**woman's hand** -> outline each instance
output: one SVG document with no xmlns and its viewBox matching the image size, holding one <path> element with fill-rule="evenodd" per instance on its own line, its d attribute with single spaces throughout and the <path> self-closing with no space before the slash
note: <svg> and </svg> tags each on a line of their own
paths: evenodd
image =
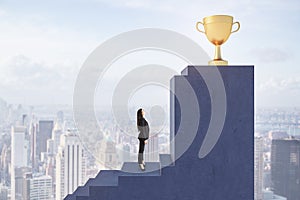
<svg viewBox="0 0 300 200">
<path fill-rule="evenodd" d="M 145 140 L 144 143 L 147 144 L 148 142 L 148 140 Z"/>
</svg>

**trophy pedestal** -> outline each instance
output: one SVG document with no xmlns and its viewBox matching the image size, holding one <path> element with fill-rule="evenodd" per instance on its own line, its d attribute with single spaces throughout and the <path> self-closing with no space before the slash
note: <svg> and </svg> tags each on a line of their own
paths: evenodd
<svg viewBox="0 0 300 200">
<path fill-rule="evenodd" d="M 210 65 L 223 66 L 227 66 L 228 65 L 228 61 L 224 60 L 212 60 L 207 63 Z"/>
</svg>

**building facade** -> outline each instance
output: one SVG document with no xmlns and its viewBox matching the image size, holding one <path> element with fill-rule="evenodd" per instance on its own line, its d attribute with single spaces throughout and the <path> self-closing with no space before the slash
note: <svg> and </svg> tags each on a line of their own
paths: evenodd
<svg viewBox="0 0 300 200">
<path fill-rule="evenodd" d="M 281 139 L 272 141 L 271 156 L 271 177 L 273 185 L 274 193 L 282 196 L 287 197 L 287 200 L 299 200 L 300 196 L 300 140 L 292 139 Z"/>
<path fill-rule="evenodd" d="M 263 192 L 262 194 L 263 188 L 263 147 L 263 138 L 259 137 L 256 137 L 254 141 L 254 199 L 257 200 L 262 200 L 263 198 Z"/>
<path fill-rule="evenodd" d="M 13 126 L 11 130 L 11 184 L 11 199 L 17 200 L 22 198 L 22 183 L 23 173 L 29 171 L 28 164 L 28 158 L 29 142 L 26 138 L 26 127 L 22 126 Z"/>
<path fill-rule="evenodd" d="M 85 153 L 81 142 L 79 138 L 75 133 L 68 132 L 61 135 L 60 144 L 58 148 L 58 152 L 56 156 L 56 200 L 62 200 L 66 195 L 71 193 L 75 191 L 77 187 L 85 183 L 86 172 L 86 168 Z"/>
<path fill-rule="evenodd" d="M 38 129 L 36 137 L 36 142 L 35 140 L 36 146 L 36 155 L 39 160 L 41 160 L 41 152 L 46 152 L 47 150 L 47 140 L 51 138 L 53 127 L 53 121 L 51 120 L 43 120 L 39 121 Z"/>
<path fill-rule="evenodd" d="M 40 174 L 36 174 L 28 173 L 24 175 L 24 185 L 23 196 L 23 200 L 52 200 L 53 198 L 52 181 L 52 177 L 46 175 Z"/>
</svg>

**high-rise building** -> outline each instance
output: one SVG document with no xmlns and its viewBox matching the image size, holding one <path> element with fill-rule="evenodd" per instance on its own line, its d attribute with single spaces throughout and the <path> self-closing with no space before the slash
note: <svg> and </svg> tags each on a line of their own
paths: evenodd
<svg viewBox="0 0 300 200">
<path fill-rule="evenodd" d="M 11 141 L 12 153 L 11 152 L 12 160 L 11 158 L 12 166 L 15 167 L 24 167 L 28 165 L 28 157 L 29 141 L 26 140 L 26 127 L 22 126 L 14 126 L 11 131 L 12 137 Z"/>
<path fill-rule="evenodd" d="M 46 144 L 47 148 L 47 149 L 46 153 L 49 155 L 47 156 L 51 156 L 55 154 L 54 151 L 54 140 L 52 139 L 48 139 L 47 142 L 47 146 Z"/>
<path fill-rule="evenodd" d="M 8 187 L 4 185 L 1 183 L 0 184 L 0 199 L 3 200 L 8 200 Z"/>
<path fill-rule="evenodd" d="M 268 137 L 270 140 L 281 139 L 287 138 L 289 136 L 287 132 L 285 131 L 275 131 L 273 130 L 268 132 Z"/>
<path fill-rule="evenodd" d="M 22 126 L 13 126 L 11 130 L 11 198 L 17 200 L 22 198 L 22 182 L 23 172 L 26 172 L 30 169 L 26 169 L 28 168 L 28 156 L 29 142 L 26 138 L 26 127 Z"/>
<path fill-rule="evenodd" d="M 31 172 L 31 168 L 29 167 L 20 167 L 18 168 L 14 168 L 13 172 L 12 170 L 11 183 L 11 199 L 18 200 L 23 200 L 24 187 L 24 183 L 23 178 L 24 180 L 24 175 L 29 172 Z"/>
<path fill-rule="evenodd" d="M 299 200 L 300 196 L 300 141 L 295 139 L 281 139 L 272 141 L 271 156 L 271 177 L 273 184 L 274 193 L 282 196 L 287 197 L 287 200 Z"/>
<path fill-rule="evenodd" d="M 262 200 L 263 198 L 263 157 L 263 138 L 259 137 L 255 137 L 254 146 L 254 200 Z"/>
<path fill-rule="evenodd" d="M 51 138 L 51 136 L 53 128 L 53 121 L 51 120 L 41 120 L 40 122 L 39 120 L 38 131 L 36 137 L 36 152 L 37 158 L 41 159 L 41 152 L 46 152 L 47 150 L 47 140 Z"/>
<path fill-rule="evenodd" d="M 32 178 L 32 172 L 27 172 L 29 173 L 24 173 L 23 178 L 23 187 L 22 196 L 23 200 L 30 200 L 30 181 Z"/>
<path fill-rule="evenodd" d="M 103 139 L 99 144 L 98 152 L 100 156 L 99 156 L 101 164 L 104 165 L 105 168 L 110 169 L 116 169 L 119 167 L 118 164 L 118 160 L 116 147 L 116 143 L 109 138 L 105 138 L 107 139 Z"/>
<path fill-rule="evenodd" d="M 58 111 L 56 117 L 56 123 L 58 123 L 62 124 L 64 121 L 64 115 L 63 111 Z"/>
<path fill-rule="evenodd" d="M 29 130 L 30 139 L 31 143 L 30 154 L 31 165 L 33 170 L 36 170 L 38 166 L 38 164 L 37 166 L 38 160 L 36 150 L 36 140 L 38 124 L 34 122 L 33 121 L 30 125 Z"/>
<path fill-rule="evenodd" d="M 8 178 L 9 170 L 9 166 L 11 162 L 11 156 L 10 154 L 11 148 L 7 146 L 9 145 L 4 144 L 1 152 L 0 163 L 0 178 L 1 178 L 0 182 L 5 184 L 8 183 L 9 177 Z"/>
<path fill-rule="evenodd" d="M 124 144 L 122 150 L 123 151 L 122 154 L 122 160 L 123 162 L 127 162 L 130 161 L 130 145 L 128 144 Z"/>
<path fill-rule="evenodd" d="M 51 138 L 53 141 L 53 153 L 56 154 L 58 149 L 58 147 L 60 143 L 60 136 L 61 136 L 63 132 L 63 128 L 61 124 L 57 122 L 56 122 L 52 132 L 52 136 Z"/>
<path fill-rule="evenodd" d="M 55 186 L 56 182 L 55 164 L 55 157 L 53 156 L 49 156 L 46 164 L 46 175 L 50 176 L 51 177 L 52 177 L 53 186 L 52 184 L 53 189 L 53 193 L 55 194 L 56 188 Z"/>
<path fill-rule="evenodd" d="M 85 183 L 86 168 L 85 153 L 81 142 L 78 135 L 74 133 L 68 132 L 63 134 L 62 133 L 60 140 L 60 144 L 58 148 L 58 152 L 56 156 L 56 200 L 62 200 L 66 195 L 71 193 L 75 191 L 77 187 Z"/>
<path fill-rule="evenodd" d="M 36 174 L 28 173 L 24 175 L 24 180 L 23 178 L 24 183 L 23 198 L 23 200 L 49 200 L 53 199 L 52 182 L 52 178 L 49 176 L 41 174 Z"/>
</svg>

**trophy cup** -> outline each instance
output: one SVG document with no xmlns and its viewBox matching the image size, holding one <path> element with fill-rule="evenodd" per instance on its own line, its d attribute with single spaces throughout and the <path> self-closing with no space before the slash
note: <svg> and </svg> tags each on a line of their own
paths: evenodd
<svg viewBox="0 0 300 200">
<path fill-rule="evenodd" d="M 220 46 L 227 41 L 231 33 L 237 32 L 240 28 L 240 23 L 238 22 L 234 22 L 233 24 L 233 18 L 232 16 L 224 15 L 214 15 L 207 17 L 203 18 L 203 22 L 197 22 L 196 25 L 196 29 L 200 32 L 205 33 L 205 34 L 207 38 L 211 43 L 215 45 L 215 55 L 213 60 L 209 61 L 209 65 L 228 65 L 228 61 L 222 59 L 221 54 L 221 50 Z M 199 28 L 199 24 L 203 24 L 205 32 L 199 29 Z M 236 30 L 232 31 L 232 26 L 237 23 L 237 27 Z"/>
</svg>

